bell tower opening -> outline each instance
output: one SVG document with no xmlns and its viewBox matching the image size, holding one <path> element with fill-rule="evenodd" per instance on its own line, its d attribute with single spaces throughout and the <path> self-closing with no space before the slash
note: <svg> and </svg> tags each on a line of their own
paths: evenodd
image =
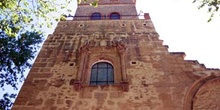
<svg viewBox="0 0 220 110">
<path fill-rule="evenodd" d="M 135 5 L 136 1 L 134 0 L 99 0 L 98 3 L 98 7 L 94 7 L 90 6 L 90 3 L 94 0 L 88 0 L 87 2 L 80 4 L 79 4 L 74 17 L 74 20 L 104 20 L 127 19 L 138 19 L 137 13 Z M 100 19 L 99 18 L 95 19 L 89 19 L 92 18 L 93 14 L 97 14 L 97 16 L 99 16 L 98 13 L 101 15 Z"/>
</svg>

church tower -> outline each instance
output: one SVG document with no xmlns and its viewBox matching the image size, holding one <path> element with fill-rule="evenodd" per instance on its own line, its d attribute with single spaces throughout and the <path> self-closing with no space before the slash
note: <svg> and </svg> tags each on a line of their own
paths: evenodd
<svg viewBox="0 0 220 110">
<path fill-rule="evenodd" d="M 136 0 L 99 0 L 99 5 L 96 9 L 88 4 L 92 0 L 88 0 L 88 3 L 83 3 L 78 6 L 73 20 L 60 21 L 57 26 L 53 34 L 48 36 L 19 94 L 12 109 L 15 110 L 202 110 L 215 110 L 220 109 L 220 71 L 217 69 L 207 69 L 204 65 L 192 60 L 184 60 L 185 53 L 181 52 L 168 52 L 168 46 L 164 45 L 155 29 L 148 13 L 144 13 L 144 19 L 139 19 L 135 6 Z"/>
</svg>

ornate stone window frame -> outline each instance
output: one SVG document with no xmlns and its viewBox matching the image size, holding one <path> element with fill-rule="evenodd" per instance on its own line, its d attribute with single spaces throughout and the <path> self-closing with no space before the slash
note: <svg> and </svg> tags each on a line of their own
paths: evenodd
<svg viewBox="0 0 220 110">
<path fill-rule="evenodd" d="M 106 61 L 111 63 L 114 67 L 114 81 L 115 81 L 113 85 L 115 85 L 119 87 L 124 91 L 128 91 L 128 84 L 126 72 L 125 62 L 125 58 L 126 48 L 123 42 L 117 41 L 111 41 L 110 44 L 109 44 L 105 46 L 100 43 L 100 45 L 96 46 L 97 42 L 95 41 L 91 41 L 87 43 L 78 50 L 78 55 L 76 56 L 79 56 L 78 61 L 78 71 L 75 80 L 71 82 L 74 86 L 75 90 L 79 90 L 83 87 L 87 87 L 92 85 L 89 84 L 90 81 L 91 69 L 94 63 L 96 63 L 100 61 Z M 98 86 L 100 85 L 95 85 Z"/>
</svg>

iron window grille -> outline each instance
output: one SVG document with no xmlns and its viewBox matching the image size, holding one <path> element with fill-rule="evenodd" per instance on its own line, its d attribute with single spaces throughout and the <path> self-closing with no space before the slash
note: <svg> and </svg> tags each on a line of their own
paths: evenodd
<svg viewBox="0 0 220 110">
<path fill-rule="evenodd" d="M 92 66 L 91 73 L 90 81 L 90 85 L 105 85 L 114 84 L 114 71 L 113 67 L 110 63 L 104 62 L 101 62 L 97 63 Z"/>
</svg>

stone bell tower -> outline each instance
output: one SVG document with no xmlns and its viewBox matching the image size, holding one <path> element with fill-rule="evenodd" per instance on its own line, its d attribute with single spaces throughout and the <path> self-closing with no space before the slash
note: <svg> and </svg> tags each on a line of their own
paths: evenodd
<svg viewBox="0 0 220 110">
<path fill-rule="evenodd" d="M 73 20 L 60 21 L 57 26 L 53 34 L 49 35 L 42 48 L 18 96 L 12 109 L 15 110 L 199 110 L 203 109 L 208 110 L 215 110 L 220 109 L 220 71 L 217 69 L 207 69 L 203 64 L 199 64 L 196 60 L 184 60 L 185 53 L 181 52 L 168 52 L 168 46 L 164 45 L 155 29 L 148 13 L 144 13 L 144 19 L 138 19 L 138 15 L 135 6 L 136 0 L 99 0 L 99 6 L 96 8 L 90 6 L 89 3 L 83 3 L 78 6 Z"/>
</svg>

